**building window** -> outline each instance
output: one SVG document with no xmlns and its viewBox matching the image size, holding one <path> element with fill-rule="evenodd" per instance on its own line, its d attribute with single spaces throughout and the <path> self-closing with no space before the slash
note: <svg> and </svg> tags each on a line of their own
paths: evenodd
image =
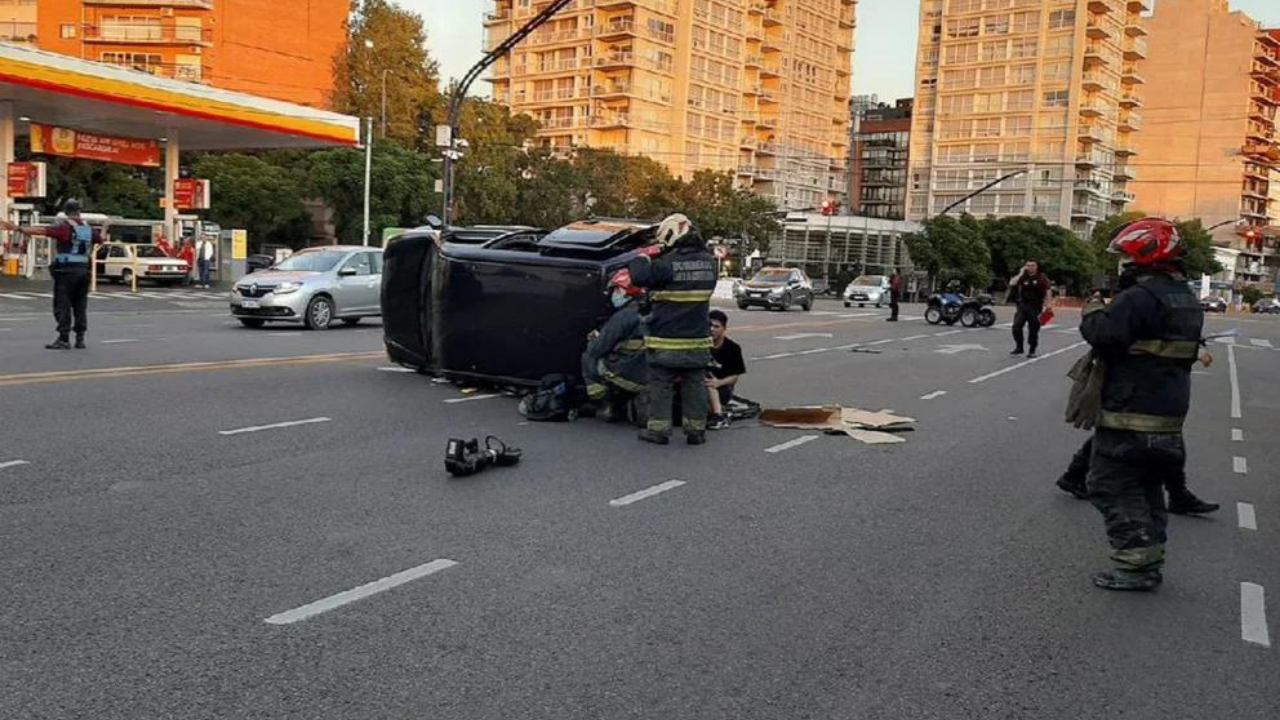
<svg viewBox="0 0 1280 720">
<path fill-rule="evenodd" d="M 1058 29 L 1062 29 L 1074 27 L 1075 21 L 1075 13 L 1074 9 L 1068 9 L 1066 10 L 1058 10 L 1050 12 L 1048 26 L 1050 30 Z"/>
<path fill-rule="evenodd" d="M 1013 18 L 1012 31 L 1015 33 L 1021 33 L 1038 32 L 1039 28 L 1040 16 L 1038 12 L 1023 12 L 1014 14 Z"/>
<path fill-rule="evenodd" d="M 945 61 L 947 65 L 953 65 L 969 63 L 977 61 L 979 56 L 979 46 L 976 42 L 950 46 L 946 48 Z"/>
<path fill-rule="evenodd" d="M 970 38 L 979 36 L 980 26 L 979 18 L 964 18 L 962 19 L 952 19 L 948 21 L 947 33 L 949 38 Z"/>
<path fill-rule="evenodd" d="M 982 57 L 983 61 L 994 61 L 1006 59 L 1008 54 L 1008 42 L 1004 40 L 996 40 L 982 43 Z"/>
<path fill-rule="evenodd" d="M 1032 118 L 1029 116 L 1014 116 L 1006 118 L 1006 127 L 1005 134 L 1012 136 L 1027 136 L 1032 134 Z"/>
<path fill-rule="evenodd" d="M 1035 83 L 1036 79 L 1036 65 L 1020 65 L 1012 68 L 1010 82 L 1013 85 L 1030 85 Z"/>
<path fill-rule="evenodd" d="M 1000 66 L 981 68 L 979 76 L 979 87 L 997 87 L 1005 84 L 1006 67 L 1002 65 Z"/>
<path fill-rule="evenodd" d="M 1021 38 L 1012 41 L 1012 52 L 1011 54 L 1014 59 L 1035 57 L 1037 53 L 1038 39 L 1034 38 Z"/>
<path fill-rule="evenodd" d="M 1069 103 L 1069 91 L 1065 90 L 1046 91 L 1043 95 L 1043 107 L 1067 107 Z"/>
<path fill-rule="evenodd" d="M 68 23 L 60 25 L 60 37 L 63 39 L 71 39 L 77 37 L 77 30 L 76 25 Z"/>
</svg>

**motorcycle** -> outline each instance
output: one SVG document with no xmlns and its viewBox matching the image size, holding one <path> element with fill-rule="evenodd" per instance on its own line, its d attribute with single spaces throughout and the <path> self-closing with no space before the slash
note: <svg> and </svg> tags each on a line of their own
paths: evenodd
<svg viewBox="0 0 1280 720">
<path fill-rule="evenodd" d="M 967 297 L 957 291 L 950 290 L 940 293 L 935 293 L 928 298 L 925 319 L 928 323 L 936 325 L 941 324 L 953 325 L 958 321 L 966 328 L 994 326 L 997 316 L 992 308 L 994 303 L 992 296 L 984 294 L 974 297 Z"/>
</svg>

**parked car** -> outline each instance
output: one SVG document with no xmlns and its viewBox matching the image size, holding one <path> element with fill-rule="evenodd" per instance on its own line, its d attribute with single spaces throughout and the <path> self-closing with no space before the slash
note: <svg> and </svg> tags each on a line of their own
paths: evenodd
<svg viewBox="0 0 1280 720">
<path fill-rule="evenodd" d="M 188 277 L 190 268 L 186 261 L 168 256 L 162 249 L 155 245 L 109 242 L 98 246 L 95 258 L 97 278 L 131 285 L 136 268 L 138 282 L 148 280 L 160 284 L 177 284 Z"/>
<path fill-rule="evenodd" d="M 267 270 L 250 273 L 237 282 L 230 294 L 230 311 L 245 327 L 258 328 L 269 322 L 303 323 L 309 329 L 326 330 L 336 319 L 353 326 L 365 317 L 377 317 L 382 315 L 379 300 L 383 268 L 383 251 L 379 248 L 355 246 L 323 246 L 300 251 Z"/>
<path fill-rule="evenodd" d="M 1228 302 L 1223 298 L 1216 295 L 1200 299 L 1200 305 L 1205 312 L 1226 312 L 1228 308 Z"/>
<path fill-rule="evenodd" d="M 880 275 L 863 275 L 854 279 L 846 288 L 844 294 L 844 307 L 851 307 L 855 302 L 860 307 L 864 307 L 869 303 L 879 308 L 890 300 L 890 280 L 888 276 Z"/>
<path fill-rule="evenodd" d="M 1280 299 L 1273 297 L 1269 298 L 1263 298 L 1255 302 L 1252 308 L 1253 313 L 1276 314 L 1280 314 Z"/>
<path fill-rule="evenodd" d="M 755 306 L 784 311 L 797 304 L 805 311 L 811 310 L 814 299 L 814 291 L 812 283 L 802 270 L 797 268 L 775 267 L 763 267 L 752 279 L 734 286 L 734 296 L 739 308 L 744 309 Z"/>
<path fill-rule="evenodd" d="M 607 278 L 637 255 L 636 249 L 651 243 L 656 226 L 645 221 L 600 219 L 576 222 L 533 240 L 527 233 L 500 237 L 480 245 L 447 242 L 437 245 L 429 227 L 403 234 L 386 249 L 381 296 L 385 347 L 391 360 L 426 373 L 454 379 L 479 379 L 501 384 L 532 386 L 549 374 L 578 375 L 588 333 L 596 329 L 613 313 L 605 293 Z"/>
</svg>

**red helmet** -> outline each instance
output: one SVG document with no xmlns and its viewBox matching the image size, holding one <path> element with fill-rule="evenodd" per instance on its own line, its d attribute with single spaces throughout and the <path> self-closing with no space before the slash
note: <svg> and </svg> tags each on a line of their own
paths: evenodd
<svg viewBox="0 0 1280 720">
<path fill-rule="evenodd" d="M 615 288 L 622 289 L 627 296 L 637 296 L 643 294 L 643 290 L 633 284 L 629 270 L 624 268 L 617 271 L 611 276 L 607 287 L 611 291 Z"/>
<path fill-rule="evenodd" d="M 1159 218 L 1144 218 L 1119 228 L 1113 235 L 1108 251 L 1112 253 L 1123 254 L 1134 264 L 1145 265 L 1171 261 L 1180 256 L 1182 252 L 1180 235 L 1175 225 L 1167 220 Z"/>
</svg>

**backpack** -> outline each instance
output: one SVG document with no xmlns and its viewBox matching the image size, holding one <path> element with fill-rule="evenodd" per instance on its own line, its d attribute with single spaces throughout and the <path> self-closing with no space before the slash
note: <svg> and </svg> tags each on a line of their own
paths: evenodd
<svg viewBox="0 0 1280 720">
<path fill-rule="evenodd" d="M 543 377 L 536 390 L 524 396 L 519 403 L 518 410 L 521 415 L 532 421 L 543 421 L 556 422 L 573 421 L 577 419 L 579 406 L 585 401 L 585 391 L 575 378 L 561 374 L 551 374 Z"/>
</svg>

